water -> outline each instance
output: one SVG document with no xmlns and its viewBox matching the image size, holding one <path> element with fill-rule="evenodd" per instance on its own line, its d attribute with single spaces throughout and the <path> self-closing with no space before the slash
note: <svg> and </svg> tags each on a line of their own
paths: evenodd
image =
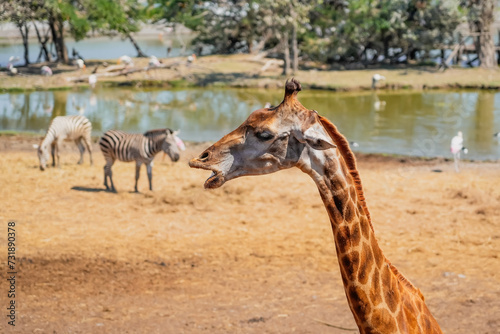
<svg viewBox="0 0 500 334">
<path fill-rule="evenodd" d="M 452 91 L 371 93 L 338 93 L 318 91 L 304 91 L 299 94 L 300 101 L 308 108 L 314 109 L 331 120 L 348 139 L 360 144 L 355 150 L 363 152 L 390 153 L 417 156 L 450 156 L 450 140 L 460 130 L 464 135 L 464 145 L 470 150 L 467 158 L 480 160 L 491 159 L 500 159 L 500 143 L 493 136 L 500 128 L 500 94 L 484 91 Z M 181 130 L 181 138 L 190 141 L 215 141 L 242 123 L 253 110 L 260 108 L 267 102 L 277 105 L 282 99 L 282 90 L 232 89 L 195 89 L 167 90 L 161 89 L 139 90 L 119 88 L 101 88 L 93 92 L 89 90 L 69 91 L 43 91 L 27 93 L 0 94 L 0 130 L 34 131 L 44 134 L 52 118 L 59 115 L 70 115 L 82 113 L 92 121 L 94 135 L 99 135 L 109 129 L 120 129 L 132 132 L 144 132 L 149 129 L 168 127 Z"/>
<path fill-rule="evenodd" d="M 77 42 L 73 40 L 67 40 L 66 43 L 69 57 L 72 57 L 72 49 L 75 48 L 84 59 L 100 59 L 105 60 L 112 59 L 116 60 L 123 55 L 136 56 L 137 52 L 130 41 L 128 39 L 124 40 L 119 37 L 110 38 L 104 37 L 87 39 Z M 159 38 L 137 39 L 137 42 L 146 55 L 154 55 L 160 58 L 167 58 L 167 47 L 171 46 L 171 51 L 168 57 L 174 57 L 188 54 L 190 50 L 183 50 L 178 39 L 166 38 L 161 39 Z M 10 57 L 15 56 L 20 57 L 18 61 L 14 62 L 15 65 L 24 65 L 24 46 L 20 43 L 13 43 L 11 44 L 0 44 L 0 66 L 6 66 Z M 29 47 L 29 57 L 31 62 L 35 62 L 38 56 L 40 49 L 38 42 L 34 40 L 30 40 Z M 186 43 L 189 41 L 185 37 Z"/>
</svg>

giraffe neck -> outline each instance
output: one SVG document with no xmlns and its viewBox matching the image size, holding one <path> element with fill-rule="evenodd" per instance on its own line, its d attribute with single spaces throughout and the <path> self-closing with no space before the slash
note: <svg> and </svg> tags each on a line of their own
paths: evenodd
<svg viewBox="0 0 500 334">
<path fill-rule="evenodd" d="M 348 302 L 356 322 L 362 333 L 368 328 L 373 328 L 372 325 L 375 307 L 389 308 L 388 302 L 396 303 L 395 299 L 384 300 L 382 288 L 383 279 L 382 275 L 393 275 L 390 265 L 381 250 L 375 237 L 369 218 L 369 213 L 359 198 L 356 187 L 343 159 L 335 150 L 324 150 L 311 153 L 309 168 L 302 167 L 303 171 L 309 174 L 316 183 L 325 206 L 328 212 L 332 227 L 343 284 Z M 396 305 L 392 305 L 393 309 L 392 314 L 396 309 Z"/>
<path fill-rule="evenodd" d="M 336 150 L 310 151 L 308 155 L 299 165 L 300 169 L 311 176 L 317 185 L 331 222 L 343 284 L 349 305 L 361 333 L 423 333 L 442 333 L 437 322 L 425 305 L 423 296 L 385 257 L 375 237 L 368 210 L 364 202 L 360 181 L 355 179 L 356 171 L 349 170 L 341 154 Z"/>
</svg>

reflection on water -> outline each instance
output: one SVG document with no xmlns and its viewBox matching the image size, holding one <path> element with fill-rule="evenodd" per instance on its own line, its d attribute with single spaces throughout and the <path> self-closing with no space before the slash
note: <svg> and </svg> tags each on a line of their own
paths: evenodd
<svg viewBox="0 0 500 334">
<path fill-rule="evenodd" d="M 500 159 L 500 143 L 493 137 L 493 133 L 500 131 L 500 93 L 463 91 L 437 92 L 359 93 L 344 94 L 319 91 L 300 92 L 300 100 L 306 107 L 314 109 L 334 122 L 349 140 L 359 143 L 357 150 L 365 152 L 376 152 L 423 156 L 450 156 L 450 140 L 460 129 L 464 134 L 464 142 L 469 150 L 468 159 Z M 58 115 L 84 114 L 92 121 L 94 135 L 99 135 L 111 128 L 134 132 L 143 132 L 149 129 L 164 127 L 182 130 L 181 138 L 192 141 L 214 141 L 235 128 L 244 121 L 251 111 L 262 107 L 268 102 L 276 106 L 282 98 L 282 91 L 266 90 L 196 89 L 174 90 L 138 90 L 111 88 L 103 88 L 93 92 L 89 90 L 75 91 L 38 92 L 15 94 L 0 94 L 0 130 L 24 130 L 44 133 L 52 118 Z"/>
<path fill-rule="evenodd" d="M 118 37 L 112 38 L 95 38 L 87 39 L 77 42 L 69 39 L 66 44 L 71 57 L 71 51 L 74 47 L 84 59 L 101 59 L 105 60 L 112 59 L 116 60 L 123 55 L 136 56 L 137 52 L 129 40 L 124 40 Z M 190 50 L 184 50 L 178 39 L 171 36 L 163 38 L 137 39 L 137 42 L 143 51 L 148 55 L 154 55 L 160 58 L 167 57 L 167 48 L 172 47 L 168 57 L 175 57 L 189 54 Z M 24 46 L 21 42 L 12 44 L 0 44 L 0 66 L 6 66 L 10 56 L 17 56 L 21 59 L 14 65 L 19 65 L 24 64 Z M 29 45 L 29 54 L 31 62 L 35 62 L 40 50 L 39 44 L 33 41 Z M 183 37 L 184 42 L 189 42 L 188 38 Z"/>
</svg>

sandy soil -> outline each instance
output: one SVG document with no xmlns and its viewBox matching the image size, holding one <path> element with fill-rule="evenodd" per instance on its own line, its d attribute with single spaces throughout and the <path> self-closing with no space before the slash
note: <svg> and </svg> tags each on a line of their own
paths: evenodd
<svg viewBox="0 0 500 334">
<path fill-rule="evenodd" d="M 94 144 L 95 164 L 78 166 L 76 148 L 69 142 L 62 156 L 63 167 L 40 171 L 33 145 L 35 138 L 2 136 L 0 140 L 1 162 L 0 166 L 1 278 L 6 272 L 6 232 L 8 219 L 17 221 L 18 291 L 18 316 L 15 331 L 22 333 L 345 333 L 322 322 L 347 328 L 356 328 L 345 298 L 328 219 L 313 182 L 298 170 L 283 171 L 272 175 L 237 179 L 214 191 L 206 191 L 201 187 L 209 172 L 188 169 L 187 160 L 200 153 L 207 144 L 190 145 L 178 163 L 157 159 L 153 172 L 155 192 L 147 191 L 147 178 L 144 169 L 139 184 L 140 194 L 133 193 L 134 164 L 117 163 L 114 167 L 114 178 L 119 194 L 103 192 L 103 158 Z M 451 163 L 440 160 L 421 161 L 360 155 L 359 165 L 377 237 L 386 255 L 424 294 L 429 307 L 446 333 L 500 333 L 500 218 L 500 163 L 465 163 L 460 174 L 453 173 Z M 0 332 L 13 331 L 7 324 L 5 307 L 7 283 L 3 278 L 0 284 L 1 305 Z"/>
</svg>

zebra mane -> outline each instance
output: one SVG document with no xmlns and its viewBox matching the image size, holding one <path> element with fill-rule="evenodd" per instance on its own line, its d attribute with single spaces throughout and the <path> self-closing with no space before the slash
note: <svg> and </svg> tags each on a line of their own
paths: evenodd
<svg viewBox="0 0 500 334">
<path fill-rule="evenodd" d="M 149 136 L 147 137 L 163 134 L 171 134 L 174 132 L 170 129 L 166 128 L 164 129 L 160 129 L 150 130 L 144 133 L 144 136 Z"/>
</svg>

